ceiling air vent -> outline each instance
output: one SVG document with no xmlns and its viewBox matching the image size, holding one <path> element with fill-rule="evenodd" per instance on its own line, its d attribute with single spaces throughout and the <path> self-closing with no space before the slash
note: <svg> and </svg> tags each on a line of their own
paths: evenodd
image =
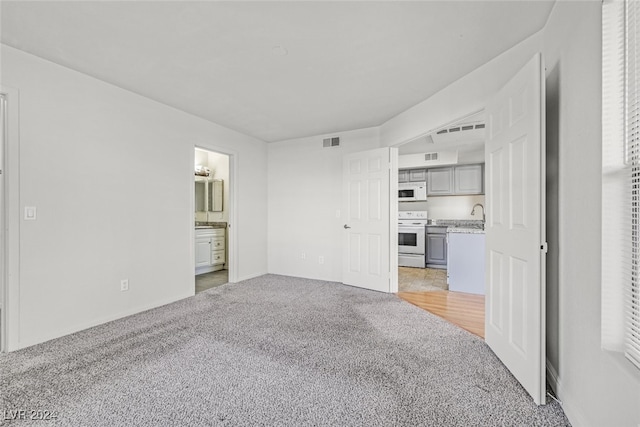
<svg viewBox="0 0 640 427">
<path fill-rule="evenodd" d="M 437 152 L 433 152 L 431 153 L 425 153 L 425 161 L 434 161 L 438 160 L 438 154 Z"/>
<path fill-rule="evenodd" d="M 323 147 L 325 148 L 334 147 L 338 147 L 340 144 L 340 138 L 338 137 L 333 137 L 329 138 L 324 138 L 323 141 Z"/>
<path fill-rule="evenodd" d="M 465 122 L 441 129 L 430 135 L 434 143 L 439 144 L 447 144 L 477 141 L 483 141 L 485 137 L 484 132 L 485 124 L 476 122 Z"/>
</svg>

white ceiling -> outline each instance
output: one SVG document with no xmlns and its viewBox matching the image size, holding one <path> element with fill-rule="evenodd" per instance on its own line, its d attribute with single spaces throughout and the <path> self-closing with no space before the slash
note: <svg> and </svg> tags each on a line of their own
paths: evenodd
<svg viewBox="0 0 640 427">
<path fill-rule="evenodd" d="M 3 0 L 1 4 L 1 42 L 268 142 L 379 125 L 431 95 L 541 29 L 549 16 L 554 1 L 510 1 L 308 2 L 128 1 L 124 2 L 50 1 L 40 2 Z"/>
</svg>

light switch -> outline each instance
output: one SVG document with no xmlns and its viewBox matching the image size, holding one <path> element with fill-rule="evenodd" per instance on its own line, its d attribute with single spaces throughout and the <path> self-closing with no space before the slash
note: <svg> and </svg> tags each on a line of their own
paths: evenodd
<svg viewBox="0 0 640 427">
<path fill-rule="evenodd" d="M 36 212 L 36 207 L 27 207 L 29 206 L 25 207 L 24 215 L 24 219 L 27 220 L 36 220 L 37 215 Z"/>
</svg>

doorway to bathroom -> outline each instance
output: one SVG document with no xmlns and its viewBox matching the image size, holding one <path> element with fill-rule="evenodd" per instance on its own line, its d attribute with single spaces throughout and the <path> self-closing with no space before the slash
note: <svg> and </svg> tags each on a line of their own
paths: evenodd
<svg viewBox="0 0 640 427">
<path fill-rule="evenodd" d="M 232 206 L 231 200 L 232 192 L 232 173 L 231 156 L 227 154 L 196 147 L 194 153 L 194 252 L 195 294 L 229 283 L 231 257 L 229 256 Z"/>
</svg>

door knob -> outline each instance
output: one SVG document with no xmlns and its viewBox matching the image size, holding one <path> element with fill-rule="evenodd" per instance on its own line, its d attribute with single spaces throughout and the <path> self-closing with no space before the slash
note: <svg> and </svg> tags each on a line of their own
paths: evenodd
<svg viewBox="0 0 640 427">
<path fill-rule="evenodd" d="M 344 227 L 344 229 L 350 229 L 351 227 L 345 224 Z"/>
</svg>

